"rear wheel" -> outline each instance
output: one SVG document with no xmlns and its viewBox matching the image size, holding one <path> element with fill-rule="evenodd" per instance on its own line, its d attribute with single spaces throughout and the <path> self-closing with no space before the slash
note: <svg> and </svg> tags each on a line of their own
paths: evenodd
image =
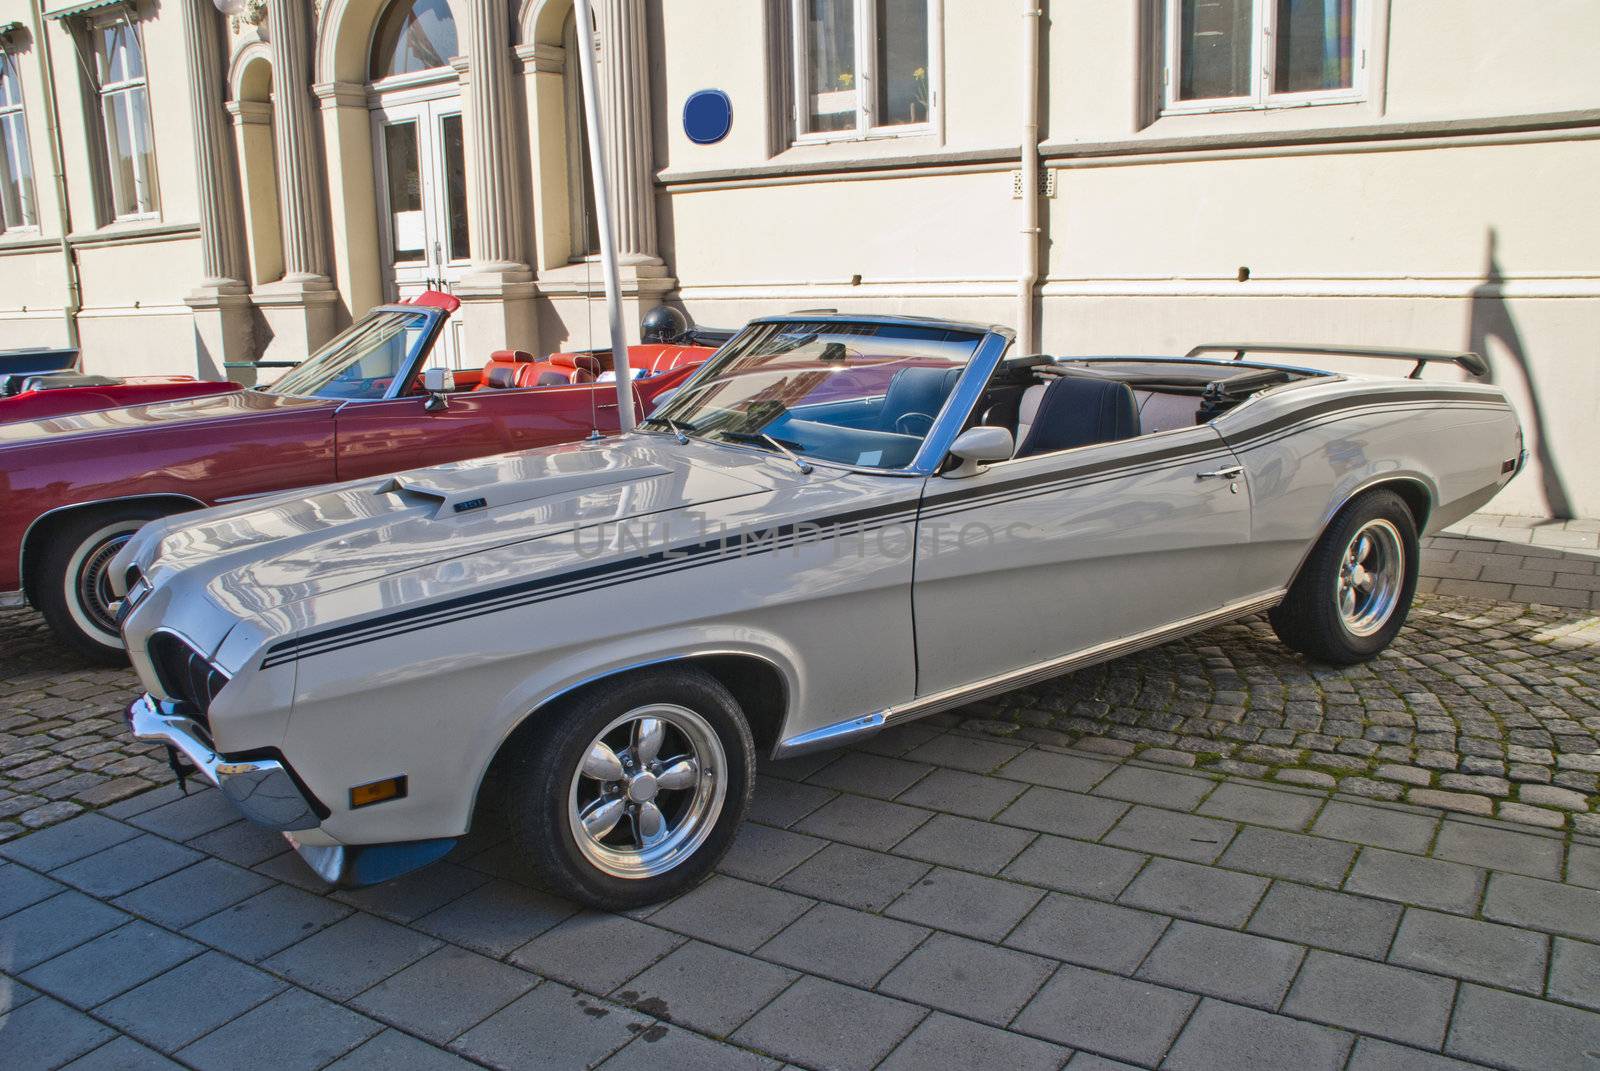
<svg viewBox="0 0 1600 1071">
<path fill-rule="evenodd" d="M 126 653 L 117 623 L 118 602 L 110 590 L 110 562 L 143 524 L 166 515 L 169 511 L 153 503 L 131 503 L 89 511 L 71 518 L 45 536 L 35 591 L 37 604 L 48 624 L 63 642 L 89 660 L 109 666 L 126 663 Z"/>
<path fill-rule="evenodd" d="M 1414 518 L 1405 502 L 1393 492 L 1381 489 L 1367 492 L 1349 503 L 1324 532 L 1282 603 L 1268 617 L 1282 642 L 1312 658 L 1338 666 L 1373 659 L 1388 646 L 1405 622 L 1417 583 L 1418 539 Z"/>
<path fill-rule="evenodd" d="M 624 910 L 676 896 L 704 879 L 728 848 L 747 807 L 753 783 L 754 749 L 749 729 L 734 697 L 713 677 L 693 667 L 669 667 L 604 682 L 537 716 L 541 720 L 523 740 L 507 785 L 507 810 L 517 842 L 544 878 L 561 894 L 603 910 Z"/>
</svg>

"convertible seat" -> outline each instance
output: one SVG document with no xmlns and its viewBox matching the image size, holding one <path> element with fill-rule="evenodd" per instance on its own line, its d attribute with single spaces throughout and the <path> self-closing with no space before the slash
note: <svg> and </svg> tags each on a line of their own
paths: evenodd
<svg viewBox="0 0 1600 1071">
<path fill-rule="evenodd" d="M 1140 434 L 1149 434 L 1196 426 L 1199 404 L 1197 399 L 1191 396 L 1149 391 L 1135 391 L 1138 408 Z"/>
<path fill-rule="evenodd" d="M 1032 387 L 1024 395 L 1019 431 L 1020 446 L 1015 456 L 1024 457 L 1135 437 L 1140 433 L 1137 401 L 1131 388 L 1123 382 L 1061 375 L 1042 387 Z M 1021 430 L 1025 421 L 1026 433 Z"/>
<path fill-rule="evenodd" d="M 564 383 L 588 383 L 594 381 L 601 370 L 600 360 L 590 354 L 574 353 L 553 353 L 543 361 L 537 362 L 526 374 L 527 380 L 523 385 L 556 385 Z"/>
<path fill-rule="evenodd" d="M 484 367 L 481 380 L 475 390 L 500 389 L 507 389 L 523 385 L 520 381 L 534 360 L 534 356 L 527 351 L 515 350 L 500 350 L 493 353 Z"/>
<path fill-rule="evenodd" d="M 961 367 L 948 368 L 910 367 L 897 370 L 890 379 L 883 401 L 879 423 L 879 430 L 895 431 L 901 417 L 911 413 L 923 414 L 930 420 L 936 417 L 945 400 L 963 371 Z M 918 426 L 913 433 L 920 434 L 926 432 L 926 428 Z"/>
</svg>

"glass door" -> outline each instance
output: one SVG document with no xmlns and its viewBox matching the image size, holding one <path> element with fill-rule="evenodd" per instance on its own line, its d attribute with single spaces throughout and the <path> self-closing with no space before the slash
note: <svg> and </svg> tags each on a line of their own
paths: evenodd
<svg viewBox="0 0 1600 1071">
<path fill-rule="evenodd" d="M 430 289 L 450 292 L 469 267 L 471 253 L 467 218 L 463 120 L 459 98 L 381 105 L 374 110 L 375 150 L 379 171 L 380 225 L 389 300 L 406 300 Z M 433 347 L 429 364 L 453 368 L 461 367 L 460 317 L 446 321 L 445 334 Z"/>
</svg>

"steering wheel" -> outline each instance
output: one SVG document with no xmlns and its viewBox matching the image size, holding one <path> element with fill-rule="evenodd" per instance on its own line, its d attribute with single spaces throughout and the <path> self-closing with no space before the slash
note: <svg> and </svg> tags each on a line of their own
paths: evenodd
<svg viewBox="0 0 1600 1071">
<path fill-rule="evenodd" d="M 901 414 L 895 418 L 894 427 L 896 432 L 906 435 L 926 435 L 931 429 L 934 419 L 930 414 L 914 411 Z"/>
</svg>

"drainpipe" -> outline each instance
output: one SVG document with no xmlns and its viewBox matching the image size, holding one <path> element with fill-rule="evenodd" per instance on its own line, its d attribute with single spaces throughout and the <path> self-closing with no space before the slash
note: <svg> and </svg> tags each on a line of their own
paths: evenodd
<svg viewBox="0 0 1600 1071">
<path fill-rule="evenodd" d="M 1023 355 L 1031 355 L 1039 351 L 1039 334 L 1035 303 L 1035 292 L 1041 273 L 1040 234 L 1039 80 L 1042 0 L 1023 0 L 1023 41 L 1021 62 L 1022 94 L 1022 119 L 1020 175 L 1023 222 L 1022 226 L 1023 246 L 1022 269 L 1018 287 L 1018 344 Z"/>
<path fill-rule="evenodd" d="M 81 287 L 76 257 L 67 236 L 72 232 L 71 215 L 64 165 L 53 62 L 50 41 L 45 30 L 40 4 L 29 3 L 34 41 L 38 47 L 42 69 L 41 88 L 44 98 L 47 138 L 56 196 L 61 234 L 59 245 L 64 265 L 69 298 L 63 310 L 68 343 L 71 348 L 80 350 L 77 360 L 78 367 L 83 367 L 77 318 L 81 307 Z"/>
</svg>

